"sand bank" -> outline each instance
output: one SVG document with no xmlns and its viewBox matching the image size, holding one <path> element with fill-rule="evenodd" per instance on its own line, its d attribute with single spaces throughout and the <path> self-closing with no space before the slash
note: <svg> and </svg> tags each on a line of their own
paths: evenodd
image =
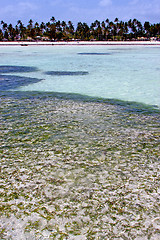
<svg viewBox="0 0 160 240">
<path fill-rule="evenodd" d="M 15 41 L 11 42 L 0 42 L 0 46 L 18 46 L 16 45 L 24 46 L 28 46 L 35 45 L 33 46 L 44 45 L 79 45 L 157 45 L 155 46 L 160 45 L 160 41 L 71 41 L 67 42 L 61 41 L 57 42 L 41 41 L 30 42 L 32 41 Z"/>
</svg>

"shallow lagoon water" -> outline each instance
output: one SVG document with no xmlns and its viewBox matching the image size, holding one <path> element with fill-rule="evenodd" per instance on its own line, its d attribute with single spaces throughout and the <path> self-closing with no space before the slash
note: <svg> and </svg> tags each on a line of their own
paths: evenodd
<svg viewBox="0 0 160 240">
<path fill-rule="evenodd" d="M 34 67 L 40 70 L 33 73 L 33 72 L 20 73 L 19 76 L 24 76 L 42 79 L 42 81 L 18 88 L 17 90 L 24 91 L 56 92 L 67 93 L 74 93 L 97 97 L 130 101 L 160 106 L 160 68 L 159 64 L 160 60 L 160 48 L 156 46 L 75 46 L 40 46 L 22 47 L 23 46 L 5 47 L 0 48 L 0 51 L 3 56 L 1 60 L 1 65 L 9 65 Z M 44 74 L 47 72 L 57 72 L 60 74 Z M 63 72 L 70 72 L 71 74 L 64 75 Z M 80 76 L 80 72 L 88 73 Z"/>
<path fill-rule="evenodd" d="M 72 58 L 65 63 L 69 68 L 64 65 L 59 65 L 53 69 L 55 59 L 51 50 L 46 53 L 47 47 L 40 48 L 40 54 L 37 47 L 24 48 L 19 52 L 16 47 L 11 47 L 8 53 L 8 62 L 2 58 L 2 65 L 23 66 L 36 66 L 40 71 L 26 72 L 23 68 L 23 72 L 3 73 L 0 77 L 15 82 L 18 76 L 25 80 L 28 86 L 18 87 L 19 91 L 15 91 L 18 85 L 14 86 L 14 91 L 0 91 L 0 131 L 1 187 L 0 192 L 1 200 L 0 209 L 1 213 L 0 222 L 0 238 L 17 240 L 60 239 L 82 240 L 95 239 L 105 239 L 114 240 L 119 239 L 154 240 L 160 238 L 160 195 L 159 180 L 160 167 L 159 163 L 160 141 L 160 114 L 159 110 L 145 104 L 145 101 L 131 102 L 113 99 L 105 99 L 78 94 L 68 91 L 46 92 L 41 90 L 28 92 L 26 88 L 40 87 L 42 83 L 61 78 L 63 89 L 64 79 L 81 80 L 89 76 L 91 71 L 81 59 L 82 69 L 72 68 L 73 60 L 73 53 L 76 59 L 80 54 L 75 54 L 75 48 L 63 47 L 63 52 L 59 51 L 62 47 L 53 48 L 63 55 L 65 61 L 64 53 Z M 37 59 L 38 53 L 44 60 L 43 66 Z M 97 61 L 103 62 L 101 57 L 108 57 L 112 55 L 94 55 L 101 58 Z M 73 75 L 81 71 L 90 73 L 86 75 Z M 53 76 L 44 73 L 48 71 L 55 71 Z M 46 66 L 48 57 L 54 60 Z M 88 53 L 93 52 L 93 48 L 89 46 Z M 98 47 L 97 54 L 102 51 L 102 47 Z M 32 81 L 38 81 L 43 76 L 44 80 L 34 83 Z M 82 52 L 86 53 L 87 49 L 83 47 Z M 113 54 L 120 51 L 112 49 Z M 131 47 L 130 52 L 136 50 Z M 93 58 L 90 54 L 86 57 Z M 68 73 L 65 77 L 62 73 Z M 77 53 L 81 51 L 78 47 Z"/>
</svg>

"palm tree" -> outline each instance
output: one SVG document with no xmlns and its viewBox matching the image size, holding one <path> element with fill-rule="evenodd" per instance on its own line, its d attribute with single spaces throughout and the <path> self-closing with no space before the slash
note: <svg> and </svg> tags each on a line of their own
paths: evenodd
<svg viewBox="0 0 160 240">
<path fill-rule="evenodd" d="M 55 23 L 56 29 L 57 31 L 61 32 L 62 30 L 61 26 L 61 22 L 59 20 Z"/>
<path fill-rule="evenodd" d="M 106 37 L 106 26 L 104 21 L 103 20 L 101 24 L 102 32 L 102 39 L 103 41 Z"/>
<path fill-rule="evenodd" d="M 144 30 L 147 37 L 148 39 L 150 36 L 150 29 L 151 27 L 149 22 L 145 22 L 144 25 Z"/>
<path fill-rule="evenodd" d="M 160 38 L 160 23 L 156 23 L 158 24 L 155 24 L 154 29 L 155 27 L 155 33 L 153 34 L 157 35 L 158 38 Z"/>
<path fill-rule="evenodd" d="M 30 38 L 35 39 L 36 35 L 36 31 L 34 27 L 33 26 L 33 21 L 31 18 L 28 23 L 29 23 L 27 26 L 27 31 L 28 33 L 27 34 Z"/>
<path fill-rule="evenodd" d="M 114 23 L 115 21 L 114 28 L 114 36 L 117 37 L 115 36 L 120 35 L 118 34 L 119 32 L 119 19 L 117 18 L 115 18 Z"/>
<path fill-rule="evenodd" d="M 40 27 L 38 22 L 37 21 L 34 25 L 35 33 L 36 36 L 40 36 L 41 34 L 41 32 Z"/>
<path fill-rule="evenodd" d="M 27 27 L 29 27 L 27 28 L 31 30 L 33 27 L 33 20 L 31 18 L 28 23 L 29 23 Z"/>
<path fill-rule="evenodd" d="M 63 39 L 67 40 L 76 37 L 82 40 L 95 39 L 99 40 L 118 39 L 127 40 L 128 38 L 132 40 L 143 36 L 147 36 L 147 38 L 154 37 L 152 36 L 159 38 L 160 32 L 160 23 L 154 24 L 150 24 L 149 22 L 145 22 L 144 25 L 136 19 L 131 19 L 127 22 L 119 21 L 119 19 L 115 18 L 114 22 L 110 22 L 108 18 L 104 21 L 100 22 L 97 20 L 90 24 L 90 29 L 87 24 L 79 22 L 77 25 L 76 31 L 71 21 L 66 22 L 64 21 L 60 22 L 60 20 L 56 21 L 53 16 L 48 23 L 41 22 L 40 26 L 38 22 L 36 22 L 33 27 L 33 21 L 31 18 L 29 21 L 27 27 L 24 26 L 21 20 L 18 20 L 17 25 L 14 27 L 10 24 L 5 23 L 2 19 L 1 24 L 2 26 L 0 30 L 0 40 L 6 39 L 8 40 L 21 39 L 25 39 L 28 37 L 34 39 L 38 36 L 49 36 L 50 40 L 55 39 L 59 39 L 57 40 Z"/>
<path fill-rule="evenodd" d="M 46 25 L 46 34 L 49 38 L 51 40 L 55 40 L 56 36 L 56 27 L 54 23 L 47 22 Z M 53 19 L 52 20 L 53 22 Z"/>
<path fill-rule="evenodd" d="M 74 27 L 72 22 L 70 21 L 68 21 L 69 32 L 72 34 L 74 31 Z"/>
<path fill-rule="evenodd" d="M 78 22 L 76 32 L 75 37 L 82 40 L 89 40 L 90 34 L 90 30 L 88 25 L 86 24 L 88 23 L 84 23 Z"/>
<path fill-rule="evenodd" d="M 18 24 L 17 26 L 16 24 L 15 29 L 15 36 L 16 40 L 18 40 L 20 35 L 19 34 Z"/>
<path fill-rule="evenodd" d="M 55 17 L 51 16 L 53 17 L 49 20 L 53 23 L 55 23 L 56 19 L 55 21 Z"/>
<path fill-rule="evenodd" d="M 3 33 L 1 29 L 0 30 L 0 41 L 2 41 L 4 36 L 3 37 Z"/>
<path fill-rule="evenodd" d="M 20 36 L 21 40 L 24 40 L 25 39 L 26 31 L 26 26 L 25 28 L 21 20 L 18 20 L 17 24 L 18 26 Z"/>
<path fill-rule="evenodd" d="M 15 30 L 12 25 L 13 24 L 9 24 L 8 27 L 8 31 L 9 37 L 13 42 L 15 35 Z"/>
<path fill-rule="evenodd" d="M 66 31 L 66 27 L 67 25 L 65 21 L 62 21 L 61 24 L 63 33 L 64 32 Z"/>
<path fill-rule="evenodd" d="M 96 25 L 95 22 L 93 23 L 91 23 L 90 29 L 90 33 L 94 38 L 95 34 L 95 29 Z"/>
<path fill-rule="evenodd" d="M 2 19 L 1 23 L 2 27 L 4 33 L 3 34 L 5 39 L 8 40 L 8 36 L 9 38 L 8 33 L 7 27 L 8 27 L 7 23 L 5 23 Z"/>
<path fill-rule="evenodd" d="M 114 22 L 117 23 L 119 22 L 119 19 L 117 18 L 115 18 Z"/>
<path fill-rule="evenodd" d="M 76 39 L 80 39 L 83 40 L 83 33 L 82 35 L 83 30 L 83 26 L 82 22 L 78 22 L 75 35 Z"/>
<path fill-rule="evenodd" d="M 66 34 L 68 35 L 68 39 L 70 39 L 74 38 L 74 26 L 72 22 L 70 21 L 69 20 L 66 28 Z"/>
<path fill-rule="evenodd" d="M 2 19 L 1 24 L 4 32 L 5 31 L 7 30 L 7 25 L 8 27 L 7 23 L 5 23 Z"/>
<path fill-rule="evenodd" d="M 110 21 L 108 27 L 109 31 L 109 38 L 113 40 L 114 36 L 114 24 L 111 20 L 111 23 Z"/>
<path fill-rule="evenodd" d="M 108 18 L 104 21 L 108 24 L 109 24 L 109 20 Z"/>
<path fill-rule="evenodd" d="M 102 29 L 100 21 L 96 20 L 91 24 L 90 28 L 91 32 L 91 36 L 92 35 L 94 39 L 101 40 L 102 40 L 103 36 L 102 35 Z"/>
<path fill-rule="evenodd" d="M 40 27 L 39 25 L 40 31 L 40 36 L 46 35 L 45 34 L 46 26 L 44 22 L 41 22 Z"/>
<path fill-rule="evenodd" d="M 141 22 L 137 20 L 137 36 L 142 37 L 144 34 L 143 26 L 142 26 Z"/>
<path fill-rule="evenodd" d="M 123 36 L 125 40 L 127 40 L 128 28 L 128 23 L 126 21 L 124 24 L 124 29 Z"/>
</svg>

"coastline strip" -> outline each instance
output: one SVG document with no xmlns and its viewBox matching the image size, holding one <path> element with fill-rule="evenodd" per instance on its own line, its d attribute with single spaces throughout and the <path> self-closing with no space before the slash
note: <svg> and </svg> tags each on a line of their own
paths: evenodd
<svg viewBox="0 0 160 240">
<path fill-rule="evenodd" d="M 82 45 L 153 45 L 159 46 L 160 45 L 160 41 L 93 41 L 95 42 L 87 41 L 76 41 L 62 42 L 64 41 L 55 42 L 43 41 L 45 42 L 39 41 L 32 42 L 30 41 L 15 41 L 9 42 L 5 41 L 7 42 L 0 42 L 0 46 L 35 46 L 45 46 L 50 45 L 48 46 L 61 45 L 73 45 L 77 46 Z"/>
</svg>

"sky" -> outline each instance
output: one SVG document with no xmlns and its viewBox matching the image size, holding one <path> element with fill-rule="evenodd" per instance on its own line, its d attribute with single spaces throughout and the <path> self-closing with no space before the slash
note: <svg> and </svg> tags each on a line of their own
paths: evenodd
<svg viewBox="0 0 160 240">
<path fill-rule="evenodd" d="M 113 22 L 116 17 L 120 20 L 125 21 L 136 18 L 143 23 L 148 20 L 151 23 L 160 23 L 160 0 L 0 0 L 0 21 L 3 20 L 4 22 L 11 23 L 15 25 L 19 19 L 26 25 L 31 18 L 35 22 L 48 22 L 53 15 L 56 20 L 64 21 L 68 22 L 69 20 L 72 21 L 75 26 L 79 21 L 84 22 L 88 24 L 97 20 L 102 21 L 108 19 Z"/>
</svg>

